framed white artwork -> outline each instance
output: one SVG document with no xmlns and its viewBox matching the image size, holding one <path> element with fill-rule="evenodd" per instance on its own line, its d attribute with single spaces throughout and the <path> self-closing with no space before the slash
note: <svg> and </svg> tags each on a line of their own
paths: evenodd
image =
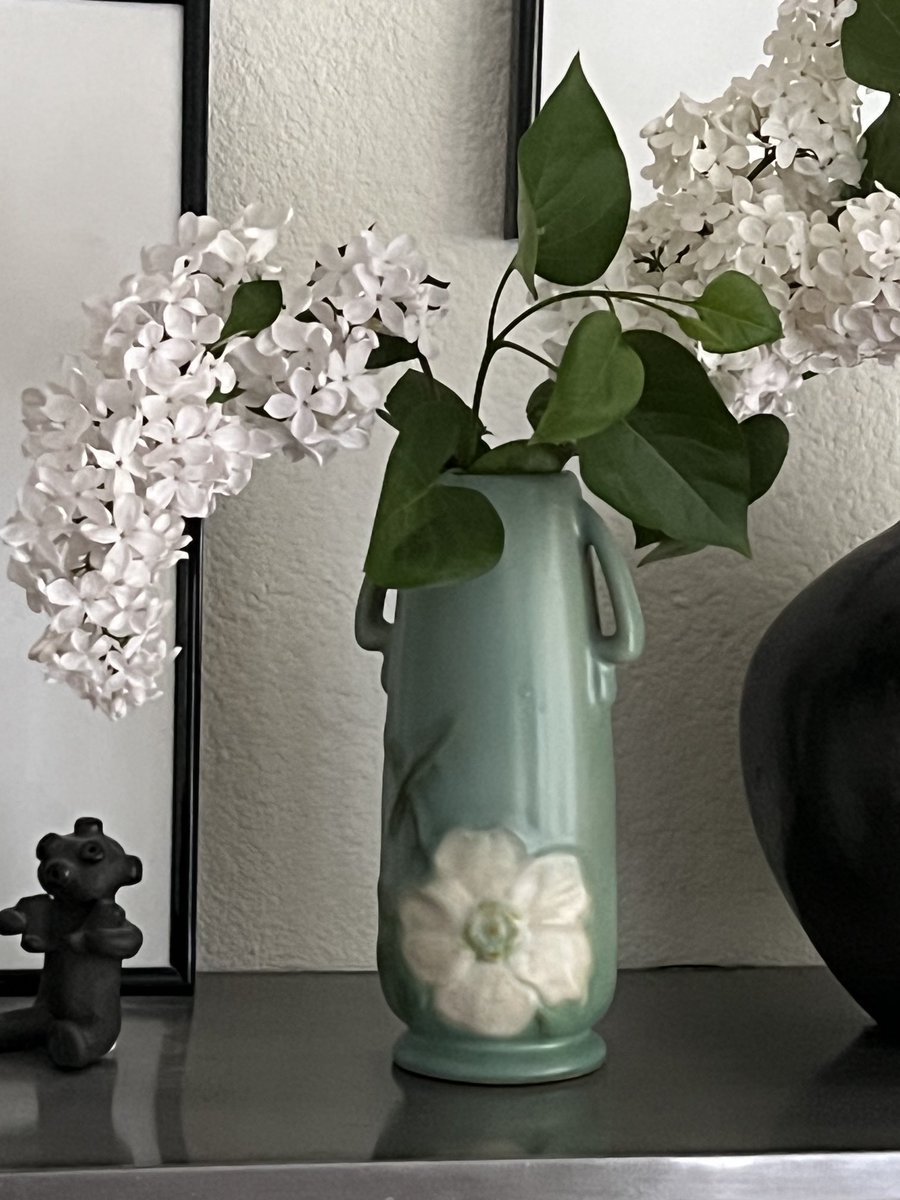
<svg viewBox="0 0 900 1200">
<path fill-rule="evenodd" d="M 77 350 L 83 338 L 82 301 L 115 289 L 119 279 L 135 270 L 141 245 L 171 239 L 181 211 L 205 212 L 208 55 L 208 0 L 0 0 L 0 157 L 4 164 L 0 217 L 6 236 L 0 303 L 3 351 L 0 357 L 0 520 L 11 514 L 27 468 L 21 454 L 21 390 L 58 378 L 63 356 Z M 0 581 L 0 808 L 5 840 L 0 906 L 37 891 L 34 845 L 47 831 L 70 832 L 78 816 L 100 817 L 108 833 L 144 861 L 144 879 L 127 894 L 128 915 L 144 932 L 144 946 L 125 973 L 126 991 L 188 992 L 194 978 L 201 539 L 195 522 L 189 561 L 179 564 L 172 635 L 182 649 L 166 683 L 165 696 L 115 724 L 64 688 L 48 684 L 26 654 L 44 626 L 4 574 Z M 27 993 L 36 987 L 36 961 L 11 938 L 0 939 L 0 993 Z"/>
<path fill-rule="evenodd" d="M 584 70 L 610 119 L 628 164 L 633 206 L 637 209 L 653 199 L 653 188 L 639 173 L 653 159 L 639 132 L 650 121 L 664 114 L 682 92 L 699 101 L 707 101 L 723 93 L 734 76 L 749 76 L 765 58 L 764 43 L 777 21 L 778 0 L 602 0 L 515 0 L 505 224 L 506 237 L 515 237 L 517 193 L 516 152 L 518 142 L 539 108 L 562 79 L 575 54 L 580 54 Z M 881 93 L 863 97 L 863 125 L 867 125 L 878 115 L 886 100 Z"/>
</svg>

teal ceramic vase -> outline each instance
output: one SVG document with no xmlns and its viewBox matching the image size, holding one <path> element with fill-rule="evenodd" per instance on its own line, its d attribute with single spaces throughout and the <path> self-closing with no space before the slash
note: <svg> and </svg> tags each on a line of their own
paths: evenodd
<svg viewBox="0 0 900 1200">
<path fill-rule="evenodd" d="M 616 689 L 615 666 L 638 656 L 643 644 L 643 622 L 628 568 L 600 517 L 583 501 L 575 476 L 562 475 L 446 476 L 447 485 L 477 488 L 491 500 L 504 523 L 506 548 L 491 572 L 465 583 L 401 591 L 392 623 L 384 619 L 384 591 L 365 584 L 357 612 L 357 639 L 362 647 L 384 653 L 383 683 L 387 692 L 377 966 L 388 1005 L 408 1027 L 395 1048 L 395 1063 L 419 1074 L 460 1081 L 515 1084 L 571 1078 L 597 1069 L 605 1057 L 605 1044 L 592 1027 L 611 1004 L 616 978 L 615 799 L 611 715 Z M 593 549 L 605 578 L 615 616 L 615 632 L 601 631 L 589 552 Z"/>
</svg>

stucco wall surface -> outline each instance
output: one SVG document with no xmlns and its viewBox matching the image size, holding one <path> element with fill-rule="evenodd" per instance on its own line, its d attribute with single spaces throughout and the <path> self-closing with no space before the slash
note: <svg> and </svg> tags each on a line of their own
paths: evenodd
<svg viewBox="0 0 900 1200">
<path fill-rule="evenodd" d="M 367 453 L 342 455 L 321 472 L 309 465 L 263 464 L 244 496 L 224 504 L 209 523 L 206 602 L 205 707 L 200 913 L 203 968 L 359 968 L 373 965 L 382 700 L 378 661 L 356 649 L 351 632 L 356 591 L 390 436 L 380 429 Z M 900 477 L 897 378 L 875 368 L 808 384 L 799 406 L 788 468 L 753 515 L 754 562 L 720 551 L 641 569 L 637 579 L 649 630 L 644 660 L 623 671 L 615 721 L 618 753 L 621 959 L 625 966 L 672 963 L 790 963 L 812 961 L 812 952 L 771 879 L 755 841 L 742 794 L 736 749 L 737 707 L 743 672 L 757 639 L 784 604 L 832 561 L 897 518 Z M 442 328 L 439 372 L 456 390 L 471 391 L 490 295 L 512 251 L 500 238 L 511 0 L 406 0 L 390 6 L 368 0 L 214 0 L 211 208 L 222 216 L 257 198 L 292 201 L 297 213 L 286 257 L 298 266 L 310 262 L 320 239 L 337 243 L 374 220 L 390 232 L 412 232 L 438 275 L 453 281 L 453 312 Z M 493 373 L 487 415 L 496 432 L 514 436 L 533 377 L 522 363 L 505 362 Z"/>
</svg>

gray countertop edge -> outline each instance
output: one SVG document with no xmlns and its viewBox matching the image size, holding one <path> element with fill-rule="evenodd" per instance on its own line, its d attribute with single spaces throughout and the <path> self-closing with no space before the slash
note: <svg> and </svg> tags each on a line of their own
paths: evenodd
<svg viewBox="0 0 900 1200">
<path fill-rule="evenodd" d="M 777 1200 L 900 1200 L 900 1152 L 867 1152 L 543 1160 L 384 1162 L 341 1164 L 289 1164 L 140 1168 L 113 1168 L 11 1173 L 0 1178 L 1 1200 L 204 1200 L 245 1200 L 252 1193 L 254 1200 L 424 1200 L 457 1200 L 464 1195 L 469 1200 L 593 1200 L 644 1200 L 757 1200 L 762 1196 Z"/>
</svg>

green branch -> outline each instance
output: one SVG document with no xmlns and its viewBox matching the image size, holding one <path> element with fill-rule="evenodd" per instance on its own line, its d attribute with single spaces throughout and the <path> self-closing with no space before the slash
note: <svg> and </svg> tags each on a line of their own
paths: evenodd
<svg viewBox="0 0 900 1200">
<path fill-rule="evenodd" d="M 495 343 L 495 348 L 499 350 L 504 348 L 508 348 L 516 351 L 530 358 L 544 366 L 553 372 L 558 371 L 558 364 L 557 364 L 524 346 L 517 343 L 503 340 Z"/>
<path fill-rule="evenodd" d="M 429 391 L 432 399 L 434 400 L 438 399 L 436 381 L 428 359 L 416 344 L 416 357 L 428 382 Z"/>
<path fill-rule="evenodd" d="M 473 412 L 477 416 L 479 412 L 485 383 L 491 360 L 497 348 L 497 340 L 494 335 L 495 324 L 501 296 L 504 289 L 515 269 L 515 264 L 513 260 L 506 268 L 499 282 L 494 295 L 488 319 L 486 335 L 485 347 L 479 367 L 473 398 Z"/>
</svg>

